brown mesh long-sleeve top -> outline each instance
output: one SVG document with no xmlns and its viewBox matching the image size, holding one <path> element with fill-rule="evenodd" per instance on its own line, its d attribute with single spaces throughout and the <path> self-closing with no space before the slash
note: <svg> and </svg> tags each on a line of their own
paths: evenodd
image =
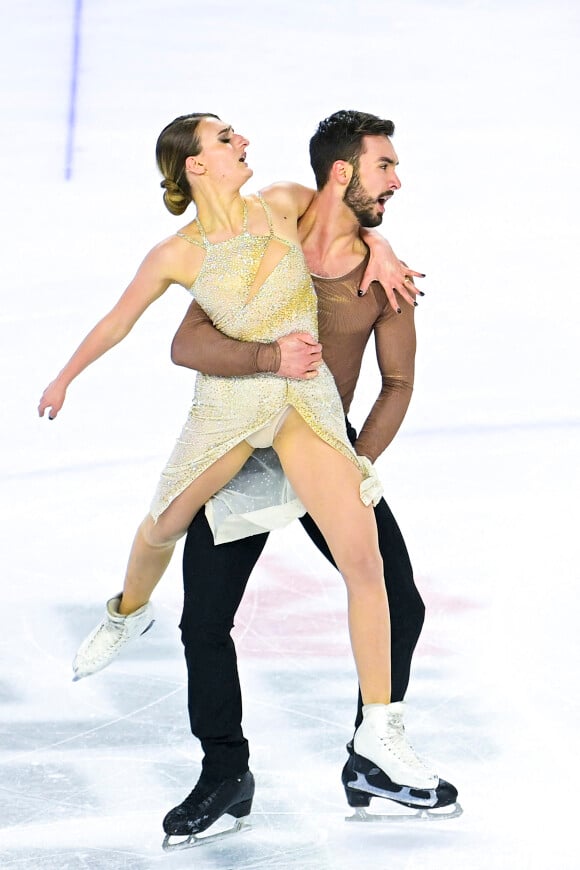
<svg viewBox="0 0 580 870">
<path fill-rule="evenodd" d="M 364 350 L 373 332 L 382 382 L 380 391 L 362 427 L 355 445 L 356 452 L 375 461 L 393 439 L 403 420 L 412 394 L 416 343 L 413 308 L 403 302 L 401 315 L 393 311 L 381 286 L 374 282 L 365 296 L 357 295 L 368 260 L 368 255 L 354 270 L 339 278 L 324 278 L 312 275 L 318 299 L 319 339 L 323 347 L 323 358 L 335 378 L 344 409 L 348 413 L 359 378 Z M 201 307 L 193 302 L 174 340 L 172 351 L 174 362 L 210 375 L 231 376 L 277 371 L 280 364 L 280 349 L 277 343 L 244 342 L 229 338 L 217 330 Z"/>
</svg>

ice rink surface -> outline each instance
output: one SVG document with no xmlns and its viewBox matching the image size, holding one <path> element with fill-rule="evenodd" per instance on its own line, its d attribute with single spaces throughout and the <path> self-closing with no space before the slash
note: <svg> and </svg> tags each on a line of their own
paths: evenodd
<svg viewBox="0 0 580 870">
<path fill-rule="evenodd" d="M 359 870 L 571 870 L 579 865 L 574 798 L 578 779 L 578 434 L 579 197 L 577 84 L 580 76 L 580 7 L 572 0 L 309 2 L 139 0 L 4 1 L 0 38 L 3 274 L 0 332 L 2 526 L 0 870 L 136 870 L 195 867 L 201 870 Z M 251 190 L 283 177 L 310 183 L 306 144 L 318 121 L 339 108 L 358 108 L 393 118 L 403 186 L 389 205 L 383 228 L 398 254 L 427 275 L 417 317 L 419 347 L 415 394 L 402 430 L 379 464 L 388 500 L 405 535 L 428 614 L 407 697 L 410 740 L 459 788 L 464 814 L 453 821 L 351 825 L 339 778 L 354 717 L 356 685 L 346 634 L 343 584 L 295 526 L 273 536 L 252 579 L 236 627 L 245 702 L 244 721 L 257 787 L 250 832 L 198 850 L 166 855 L 161 849 L 163 815 L 192 789 L 199 773 L 200 750 L 190 735 L 186 713 L 185 669 L 177 626 L 182 598 L 179 553 L 155 594 L 157 626 L 111 669 L 73 685 L 69 663 L 78 644 L 120 585 L 129 545 L 189 405 L 194 375 L 169 363 L 169 344 L 189 299 L 175 286 L 149 310 L 128 339 L 74 383 L 62 414 L 52 424 L 35 416 L 39 395 L 89 328 L 114 303 L 149 247 L 183 225 L 163 209 L 153 155 L 157 133 L 172 117 L 191 111 L 214 111 L 250 138 Z M 379 388 L 371 350 L 351 417 L 360 423 Z M 74 77 L 75 5 L 78 9 L 78 76 Z"/>
</svg>

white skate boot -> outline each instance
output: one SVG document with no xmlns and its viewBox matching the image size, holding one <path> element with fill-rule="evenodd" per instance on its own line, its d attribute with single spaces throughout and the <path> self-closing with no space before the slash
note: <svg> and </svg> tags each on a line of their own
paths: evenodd
<svg viewBox="0 0 580 870">
<path fill-rule="evenodd" d="M 130 642 L 137 637 L 145 633 L 154 623 L 153 608 L 150 602 L 144 605 L 132 614 L 125 616 L 117 612 L 121 599 L 121 593 L 107 602 L 105 615 L 97 627 L 88 635 L 79 648 L 73 662 L 74 682 L 95 673 L 106 667 L 121 651 Z"/>
<path fill-rule="evenodd" d="M 357 755 L 362 756 L 375 764 L 386 774 L 393 784 L 413 789 L 432 790 L 436 789 L 439 783 L 439 777 L 424 761 L 419 758 L 406 738 L 403 721 L 404 704 L 400 702 L 388 704 L 372 704 L 363 706 L 363 721 L 354 734 L 354 750 Z"/>
</svg>

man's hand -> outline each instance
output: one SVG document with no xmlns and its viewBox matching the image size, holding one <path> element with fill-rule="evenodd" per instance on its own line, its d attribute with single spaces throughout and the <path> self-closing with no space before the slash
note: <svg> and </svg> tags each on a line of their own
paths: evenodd
<svg viewBox="0 0 580 870">
<path fill-rule="evenodd" d="M 277 340 L 280 349 L 281 357 L 280 366 L 276 373 L 278 376 L 298 379 L 311 379 L 317 376 L 317 370 L 322 361 L 322 345 L 315 340 L 309 333 L 293 333 Z"/>
</svg>

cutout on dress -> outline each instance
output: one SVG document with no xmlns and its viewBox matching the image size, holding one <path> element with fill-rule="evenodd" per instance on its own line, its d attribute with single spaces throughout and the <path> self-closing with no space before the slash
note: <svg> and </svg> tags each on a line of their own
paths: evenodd
<svg viewBox="0 0 580 870">
<path fill-rule="evenodd" d="M 246 306 L 252 301 L 291 249 L 290 244 L 276 238 L 271 237 L 268 242 L 265 250 L 251 284 L 248 293 L 245 303 Z"/>
</svg>

